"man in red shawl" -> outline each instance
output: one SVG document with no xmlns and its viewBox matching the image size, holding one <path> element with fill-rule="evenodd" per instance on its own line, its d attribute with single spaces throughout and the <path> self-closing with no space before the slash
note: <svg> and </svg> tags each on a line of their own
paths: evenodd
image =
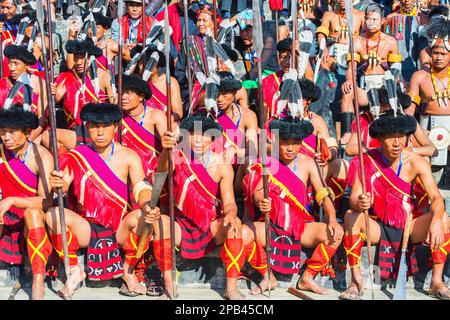
<svg viewBox="0 0 450 320">
<path fill-rule="evenodd" d="M 0 260 L 8 264 L 21 264 L 23 260 L 23 242 L 26 241 L 33 276 L 32 299 L 43 299 L 45 291 L 44 285 L 45 267 L 52 249 L 44 224 L 44 211 L 52 205 L 52 193 L 50 189 L 49 178 L 50 173 L 53 169 L 53 158 L 49 151 L 43 147 L 29 141 L 30 132 L 38 126 L 38 120 L 36 115 L 29 111 L 25 111 L 22 106 L 15 106 L 6 110 L 0 110 L 0 136 L 3 143 L 0 147 L 0 190 L 2 197 L 0 204 Z"/>
<path fill-rule="evenodd" d="M 52 188 L 62 187 L 64 193 L 71 189 L 68 200 L 70 209 L 65 209 L 66 230 L 60 230 L 58 208 L 51 208 L 46 214 L 46 222 L 49 228 L 52 243 L 59 255 L 63 260 L 62 240 L 61 233 L 66 232 L 71 273 L 59 295 L 63 298 L 70 296 L 86 276 L 82 268 L 78 265 L 77 250 L 81 247 L 88 247 L 87 276 L 93 281 L 106 280 L 121 277 L 124 282 L 119 293 L 129 296 L 144 295 L 147 289 L 139 283 L 134 272 L 134 268 L 138 261 L 136 255 L 139 238 L 143 230 L 144 221 L 151 224 L 159 219 L 159 209 L 150 209 L 146 202 L 151 198 L 151 185 L 146 181 L 140 157 L 135 151 L 113 141 L 116 132 L 123 115 L 119 107 L 111 104 L 87 104 L 82 110 L 81 119 L 86 122 L 87 131 L 92 139 L 92 145 L 79 146 L 65 154 L 61 159 L 62 171 L 51 173 L 50 183 Z M 140 209 L 130 211 L 127 181 L 129 178 L 133 187 L 133 195 Z M 154 244 L 155 258 L 160 261 L 159 249 L 162 242 L 155 236 Z M 125 261 L 122 267 L 118 244 L 125 250 Z M 146 252 L 150 240 L 146 244 Z"/>
<path fill-rule="evenodd" d="M 186 259 L 198 259 L 203 257 L 214 248 L 223 244 L 221 257 L 225 265 L 227 281 L 224 298 L 233 300 L 246 298 L 238 291 L 237 282 L 243 262 L 243 243 L 241 235 L 241 223 L 238 217 L 233 188 L 233 181 L 234 173 L 231 165 L 224 163 L 222 156 L 212 151 L 211 146 L 215 138 L 221 137 L 222 131 L 221 126 L 208 116 L 201 114 L 184 118 L 180 126 L 182 141 L 180 148 L 173 148 L 178 144 L 173 132 L 166 132 L 162 139 L 163 151 L 160 156 L 158 171 L 168 171 L 168 148 L 172 148 L 174 176 L 175 228 L 175 245 L 180 248 L 181 256 Z M 163 272 L 167 295 L 173 297 L 171 271 Z M 168 216 L 162 216 L 164 238 L 170 238 L 170 220 Z M 171 260 L 170 240 L 168 240 L 166 255 Z"/>
<path fill-rule="evenodd" d="M 125 0 L 126 8 L 126 13 L 123 17 L 122 31 L 123 35 L 123 42 L 128 45 L 130 50 L 138 44 L 142 44 L 144 41 L 143 37 L 142 8 L 142 0 Z M 121 22 L 117 19 L 113 21 L 111 28 L 111 37 L 114 41 L 118 42 L 119 38 L 119 23 Z M 146 38 L 149 32 L 154 21 L 152 17 L 147 16 L 144 14 L 146 25 L 146 33 L 145 38 Z"/>
<path fill-rule="evenodd" d="M 359 158 L 355 157 L 350 164 L 349 173 L 349 181 L 351 186 L 350 205 L 352 211 L 346 214 L 344 244 L 352 274 L 351 285 L 339 298 L 353 300 L 358 299 L 363 293 L 363 287 L 360 266 L 361 252 L 367 232 L 365 223 L 364 212 L 368 210 L 373 220 L 369 218 L 370 238 L 372 244 L 379 244 L 378 261 L 381 279 L 396 278 L 400 261 L 402 237 L 407 219 L 410 214 L 412 221 L 410 228 L 410 243 L 415 244 L 425 241 L 430 246 L 433 269 L 432 278 L 428 294 L 441 299 L 450 299 L 450 291 L 442 280 L 444 266 L 450 246 L 449 222 L 442 197 L 433 178 L 430 165 L 424 158 L 406 149 L 408 137 L 416 131 L 417 123 L 413 117 L 401 114 L 395 116 L 391 114 L 381 116 L 369 126 L 369 135 L 380 142 L 381 147 L 371 150 L 363 155 L 367 193 L 363 194 L 362 189 Z M 412 187 L 417 179 L 421 180 L 431 203 L 428 209 L 422 210 L 416 206 L 418 200 L 412 193 Z M 414 252 L 410 246 L 406 258 L 410 265 L 408 269 L 413 273 L 417 270 Z"/>
<path fill-rule="evenodd" d="M 263 275 L 263 280 L 251 293 L 258 294 L 268 290 L 267 260 L 265 249 L 265 223 L 257 221 L 254 208 L 258 207 L 261 213 L 270 215 L 270 242 L 272 253 L 270 259 L 271 269 L 283 274 L 295 274 L 300 271 L 302 246 L 315 249 L 310 259 L 306 260 L 306 269 L 297 284 L 297 289 L 312 291 L 319 294 L 329 294 L 326 290 L 315 283 L 313 279 L 319 274 L 335 276 L 330 266 L 331 260 L 342 240 L 343 229 L 337 221 L 332 199 L 334 194 L 331 189 L 325 185 L 320 177 L 320 172 L 314 159 L 300 152 L 302 140 L 312 133 L 314 129 L 310 122 L 289 115 L 281 119 L 275 119 L 271 121 L 269 126 L 274 138 L 272 143 L 278 143 L 278 159 L 274 154 L 267 159 L 268 179 L 268 199 L 264 198 L 261 161 L 249 168 L 249 173 L 244 179 L 245 199 L 246 207 L 255 222 L 250 223 L 246 222 L 242 229 L 245 257 L 249 262 L 251 266 Z M 323 205 L 326 218 L 324 223 L 314 221 L 307 208 L 307 197 L 306 186 L 309 181 L 316 192 L 316 200 L 319 205 Z M 271 275 L 271 289 L 276 286 L 275 276 Z"/>
</svg>

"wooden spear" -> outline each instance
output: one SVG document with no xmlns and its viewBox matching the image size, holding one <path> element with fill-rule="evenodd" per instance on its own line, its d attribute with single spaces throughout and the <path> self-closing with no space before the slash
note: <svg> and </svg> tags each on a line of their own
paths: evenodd
<svg viewBox="0 0 450 320">
<path fill-rule="evenodd" d="M 171 243 L 172 265 L 173 294 L 172 299 L 175 299 L 176 291 L 176 263 L 175 240 L 175 225 L 174 202 L 173 192 L 174 188 L 173 183 L 173 172 L 172 149 L 168 149 L 168 182 L 170 225 Z M 168 7 L 168 1 L 165 0 L 165 20 L 164 41 L 164 45 L 166 65 L 166 79 L 167 101 L 167 125 L 168 131 L 172 132 L 172 126 L 171 85 L 170 62 L 170 35 L 169 30 Z"/>
<path fill-rule="evenodd" d="M 350 67 L 353 90 L 354 102 L 354 107 L 357 129 L 357 133 L 358 149 L 360 165 L 362 190 L 363 194 L 366 194 L 366 184 L 364 166 L 363 152 L 361 138 L 361 131 L 359 115 L 359 107 L 357 89 L 358 89 L 356 81 L 355 62 L 354 46 L 353 35 L 353 6 L 351 0 L 346 0 L 345 11 L 348 25 L 349 33 L 349 51 L 351 56 Z M 369 263 L 369 273 L 371 284 L 371 288 L 372 300 L 374 300 L 373 274 L 372 269 L 373 271 L 371 252 L 370 227 L 369 220 L 369 216 L 368 211 L 364 211 L 365 219 L 365 223 L 367 238 L 368 261 Z"/>
<path fill-rule="evenodd" d="M 53 72 L 53 59 L 52 24 L 50 7 L 51 1 L 47 0 L 47 15 L 49 44 L 49 54 L 47 57 L 47 52 L 44 28 L 44 10 L 42 0 L 38 0 L 36 3 L 36 10 L 37 18 L 41 32 L 42 48 L 42 52 L 44 60 L 44 69 L 49 113 L 50 137 L 54 162 L 54 171 L 60 171 L 56 130 L 56 114 L 54 96 L 52 95 L 50 83 L 53 82 L 54 77 Z M 60 218 L 60 224 L 64 258 L 64 267 L 67 279 L 71 275 L 68 253 L 68 247 L 66 233 L 65 215 L 62 188 L 60 186 L 57 190 L 58 207 Z"/>
</svg>

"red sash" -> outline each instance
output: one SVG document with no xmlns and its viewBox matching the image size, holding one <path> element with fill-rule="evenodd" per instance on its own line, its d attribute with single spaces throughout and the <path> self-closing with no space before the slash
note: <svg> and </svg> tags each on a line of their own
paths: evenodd
<svg viewBox="0 0 450 320">
<path fill-rule="evenodd" d="M 0 189 L 3 199 L 13 196 L 23 198 L 37 196 L 38 180 L 38 176 L 32 172 L 29 168 L 18 159 L 13 157 L 10 151 L 4 149 L 3 145 L 0 145 L 1 156 L 0 161 Z M 10 264 L 18 264 L 22 263 L 23 247 L 23 234 L 24 226 L 23 215 L 24 209 L 20 209 L 12 206 L 3 216 L 4 222 L 3 230 L 0 239 L 0 260 Z"/>
<path fill-rule="evenodd" d="M 268 115 L 267 119 L 269 119 L 277 113 L 277 104 L 278 100 L 284 72 L 281 70 L 268 76 L 262 80 L 263 94 L 265 104 L 266 103 L 268 111 Z"/>
<path fill-rule="evenodd" d="M 96 57 L 96 61 L 97 67 L 103 70 L 108 72 L 109 74 L 109 65 L 108 58 L 104 55 L 101 56 L 97 58 Z"/>
<path fill-rule="evenodd" d="M 173 155 L 175 168 L 174 179 L 174 197 L 176 206 L 179 211 L 178 214 L 188 218 L 204 232 L 210 228 L 210 224 L 216 217 L 220 215 L 222 207 L 221 205 L 219 184 L 212 179 L 207 171 L 199 161 L 192 161 L 180 150 L 174 150 Z"/>
<path fill-rule="evenodd" d="M 313 134 L 311 134 L 311 135 L 302 140 L 302 144 L 300 148 L 300 153 L 304 154 L 314 159 L 315 159 L 315 154 L 317 151 L 317 135 Z"/>
<path fill-rule="evenodd" d="M 408 210 L 412 210 L 415 216 L 420 213 L 415 211 L 416 208 L 414 200 L 411 196 L 412 190 L 412 184 L 406 182 L 395 174 L 392 168 L 387 165 L 382 158 L 381 152 L 377 149 L 373 149 L 364 155 L 364 163 L 366 184 L 367 192 L 371 192 L 374 198 L 373 211 L 381 221 L 385 224 L 398 229 L 403 229 L 406 221 Z M 350 163 L 349 172 L 349 178 L 351 175 L 353 183 L 356 171 L 360 177 L 359 166 L 359 157 L 355 157 Z"/>
<path fill-rule="evenodd" d="M 0 188 L 2 192 L 2 198 L 4 199 L 11 196 L 20 197 L 32 197 L 37 195 L 38 181 L 38 176 L 32 172 L 29 168 L 18 159 L 13 157 L 10 152 L 0 145 L 1 154 L 0 165 Z M 11 207 L 10 211 L 22 217 L 24 209 L 20 209 L 13 207 Z"/>
<path fill-rule="evenodd" d="M 151 98 L 152 99 L 147 100 L 147 104 L 145 105 L 152 107 L 152 108 L 160 110 L 166 113 L 167 113 L 167 96 L 162 93 L 158 88 L 151 83 L 151 81 L 147 81 L 151 89 L 153 94 Z"/>
<path fill-rule="evenodd" d="M 67 153 L 62 158 L 62 168 L 68 166 L 70 172 L 74 174 L 73 186 L 77 202 L 83 206 L 83 211 L 78 213 L 89 221 L 111 229 L 115 233 L 121 221 L 127 213 L 128 201 L 128 189 L 126 184 L 118 178 L 101 157 L 89 147 L 85 146 L 79 146 Z"/>
<path fill-rule="evenodd" d="M 272 222 L 284 230 L 296 240 L 300 240 L 304 229 L 305 222 L 314 221 L 314 219 L 309 213 L 306 208 L 307 200 L 307 195 L 304 183 L 285 165 L 279 162 L 274 158 L 268 157 L 267 161 L 268 175 L 268 188 L 269 196 L 272 200 L 272 208 L 270 215 Z M 262 163 L 257 163 L 249 168 L 250 172 L 244 179 L 243 183 L 245 196 L 246 207 L 249 208 L 251 216 L 254 208 L 253 201 L 253 194 L 257 191 L 257 187 L 262 177 Z"/>
<path fill-rule="evenodd" d="M 228 163 L 232 163 L 233 165 L 237 165 L 237 158 L 236 151 L 239 149 L 245 148 L 245 135 L 227 115 L 224 113 L 217 118 L 217 122 L 222 126 L 223 130 L 223 134 L 222 138 L 215 141 L 214 144 L 217 148 L 215 152 L 222 153 L 218 151 L 224 151 L 227 155 L 226 159 Z M 228 152 L 232 155 L 232 159 L 229 159 Z"/>
<path fill-rule="evenodd" d="M 157 167 L 157 162 L 158 156 L 162 150 L 162 148 L 160 140 L 130 117 L 126 115 L 122 121 L 123 126 L 122 137 L 122 144 L 132 149 L 138 153 L 141 159 L 146 177 L 150 177 Z"/>
<path fill-rule="evenodd" d="M 66 93 L 63 106 L 66 119 L 69 129 L 76 125 L 82 126 L 82 122 L 80 116 L 81 110 L 84 105 L 91 102 L 95 103 L 104 102 L 108 99 L 103 89 L 99 91 L 99 96 L 96 96 L 93 84 L 88 75 L 86 77 L 84 98 L 82 92 L 82 79 L 73 71 L 68 72 L 62 72 L 55 81 L 57 85 L 64 82 L 64 86 L 66 87 Z"/>
<path fill-rule="evenodd" d="M 359 115 L 362 141 L 365 146 L 370 149 L 374 148 L 378 148 L 381 146 L 380 142 L 376 139 L 371 138 L 369 134 L 369 127 L 370 125 L 373 121 L 371 115 L 370 115 L 366 112 L 363 113 Z M 351 128 L 351 132 L 357 134 L 356 120 L 355 118 L 352 123 Z"/>
<path fill-rule="evenodd" d="M 124 16 L 123 17 L 123 23 L 122 27 L 123 33 L 123 38 L 125 42 L 128 39 L 130 26 L 129 20 L 129 16 L 128 14 Z M 143 28 L 142 24 L 142 20 L 141 18 L 138 26 L 137 39 L 138 44 L 139 43 L 143 43 L 142 35 L 143 31 L 142 28 Z M 151 27 L 154 21 L 154 18 L 147 16 L 146 17 L 146 30 L 147 36 L 151 29 Z"/>
</svg>

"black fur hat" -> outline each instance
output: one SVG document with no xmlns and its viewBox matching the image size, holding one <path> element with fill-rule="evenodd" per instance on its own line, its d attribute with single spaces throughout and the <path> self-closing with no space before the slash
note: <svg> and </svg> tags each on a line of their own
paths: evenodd
<svg viewBox="0 0 450 320">
<path fill-rule="evenodd" d="M 298 81 L 301 89 L 303 99 L 308 101 L 312 103 L 317 101 L 320 99 L 321 95 L 321 88 L 318 86 L 312 81 L 308 79 L 304 78 L 303 78 Z"/>
<path fill-rule="evenodd" d="M 99 25 L 103 26 L 106 30 L 110 29 L 111 27 L 112 22 L 110 18 L 107 17 L 102 15 L 101 13 L 95 12 L 93 14 L 94 19 L 96 24 Z M 89 14 L 89 12 L 87 12 L 83 15 L 82 19 L 84 20 Z"/>
<path fill-rule="evenodd" d="M 124 75 L 122 81 L 123 86 L 123 91 L 128 90 L 134 91 L 135 92 L 139 94 L 143 94 L 144 95 L 144 99 L 149 100 L 152 96 L 152 91 L 148 83 L 138 76 L 138 75 L 133 74 L 129 76 Z M 118 79 L 118 76 L 116 76 L 116 79 Z M 118 80 L 115 81 L 118 82 Z"/>
<path fill-rule="evenodd" d="M 232 73 L 228 72 L 218 72 L 218 74 L 220 78 L 219 92 L 235 92 L 241 89 L 242 88 L 242 84 L 240 80 L 236 79 Z"/>
<path fill-rule="evenodd" d="M 21 14 L 17 14 L 13 16 L 10 20 L 12 24 L 17 25 L 18 25 L 23 18 L 28 17 L 29 17 L 30 21 L 30 23 L 33 23 L 37 21 L 37 19 L 36 12 L 34 11 L 30 12 L 29 12 Z"/>
<path fill-rule="evenodd" d="M 202 111 L 198 111 L 195 115 L 189 116 L 182 120 L 180 125 L 180 129 L 184 129 L 190 133 L 193 133 L 195 129 L 200 128 L 203 135 L 207 130 L 210 135 L 214 135 L 218 132 L 220 135 L 223 131 L 221 125 L 215 121 L 210 117 L 208 117 L 206 112 Z"/>
<path fill-rule="evenodd" d="M 68 40 L 66 43 L 65 48 L 67 52 L 67 53 L 74 54 L 84 54 L 93 55 L 98 58 L 99 57 L 103 55 L 103 53 L 102 49 L 98 48 L 90 38 L 86 38 L 84 41 L 76 40 Z"/>
<path fill-rule="evenodd" d="M 282 119 L 275 119 L 270 122 L 269 126 L 269 130 L 273 131 L 278 129 L 280 139 L 286 140 L 291 139 L 300 141 L 309 136 L 314 132 L 314 128 L 310 121 L 302 120 L 289 116 Z"/>
<path fill-rule="evenodd" d="M 237 52 L 234 50 L 229 46 L 225 44 L 221 44 L 221 45 L 223 49 L 226 53 L 232 62 L 234 62 L 238 61 L 239 58 Z"/>
<path fill-rule="evenodd" d="M 16 104 L 9 109 L 0 109 L 0 128 L 21 129 L 21 130 L 30 129 L 36 129 L 39 125 L 38 117 L 34 113 L 30 111 L 24 111 L 22 104 Z"/>
<path fill-rule="evenodd" d="M 397 95 L 398 101 L 404 110 L 405 109 L 406 109 L 411 105 L 412 101 L 409 95 L 402 92 L 400 88 L 397 88 Z M 385 86 L 380 87 L 382 88 L 377 89 L 377 91 L 379 99 L 380 104 L 389 104 L 389 98 L 387 90 Z"/>
<path fill-rule="evenodd" d="M 158 65 L 163 66 L 167 65 L 166 64 L 165 56 L 163 52 L 159 51 L 155 45 L 150 45 L 145 54 L 145 61 L 148 62 L 151 56 L 155 51 L 158 53 L 159 57 Z M 130 55 L 132 58 L 137 54 L 141 52 L 142 52 L 143 48 L 141 45 L 136 46 L 130 50 Z"/>
<path fill-rule="evenodd" d="M 105 103 L 88 103 L 82 108 L 80 116 L 81 120 L 98 124 L 105 124 L 118 123 L 123 117 L 123 113 L 119 106 L 115 104 Z"/>
<path fill-rule="evenodd" d="M 292 49 L 292 40 L 291 38 L 287 38 L 282 40 L 277 43 L 276 49 L 279 53 L 283 51 L 289 51 L 289 53 Z"/>
<path fill-rule="evenodd" d="M 25 64 L 30 66 L 35 64 L 36 63 L 36 59 L 34 55 L 29 51 L 28 51 L 26 46 L 19 45 L 19 46 L 11 44 L 11 45 L 6 46 L 4 50 L 4 55 L 9 59 L 17 59 L 23 61 Z"/>
<path fill-rule="evenodd" d="M 387 135 L 397 134 L 401 134 L 408 135 L 412 134 L 416 131 L 417 123 L 416 119 L 408 115 L 399 114 L 395 117 L 391 114 L 382 115 L 369 126 L 369 133 L 370 137 L 377 139 Z"/>
</svg>

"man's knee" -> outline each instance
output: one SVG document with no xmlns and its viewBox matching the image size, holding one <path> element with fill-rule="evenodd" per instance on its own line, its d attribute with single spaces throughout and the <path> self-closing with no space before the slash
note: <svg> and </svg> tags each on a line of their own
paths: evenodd
<svg viewBox="0 0 450 320">
<path fill-rule="evenodd" d="M 24 212 L 24 219 L 27 221 L 39 222 L 43 220 L 44 214 L 45 213 L 41 210 L 37 208 L 26 208 Z"/>
<path fill-rule="evenodd" d="M 254 240 L 254 234 L 252 230 L 246 225 L 242 225 L 242 237 L 244 244 L 250 243 L 250 242 Z"/>
<path fill-rule="evenodd" d="M 344 219 L 344 227 L 347 231 L 348 230 L 354 227 L 357 223 L 359 218 L 360 218 L 362 214 L 363 213 L 352 210 L 348 210 L 345 214 Z"/>
</svg>

